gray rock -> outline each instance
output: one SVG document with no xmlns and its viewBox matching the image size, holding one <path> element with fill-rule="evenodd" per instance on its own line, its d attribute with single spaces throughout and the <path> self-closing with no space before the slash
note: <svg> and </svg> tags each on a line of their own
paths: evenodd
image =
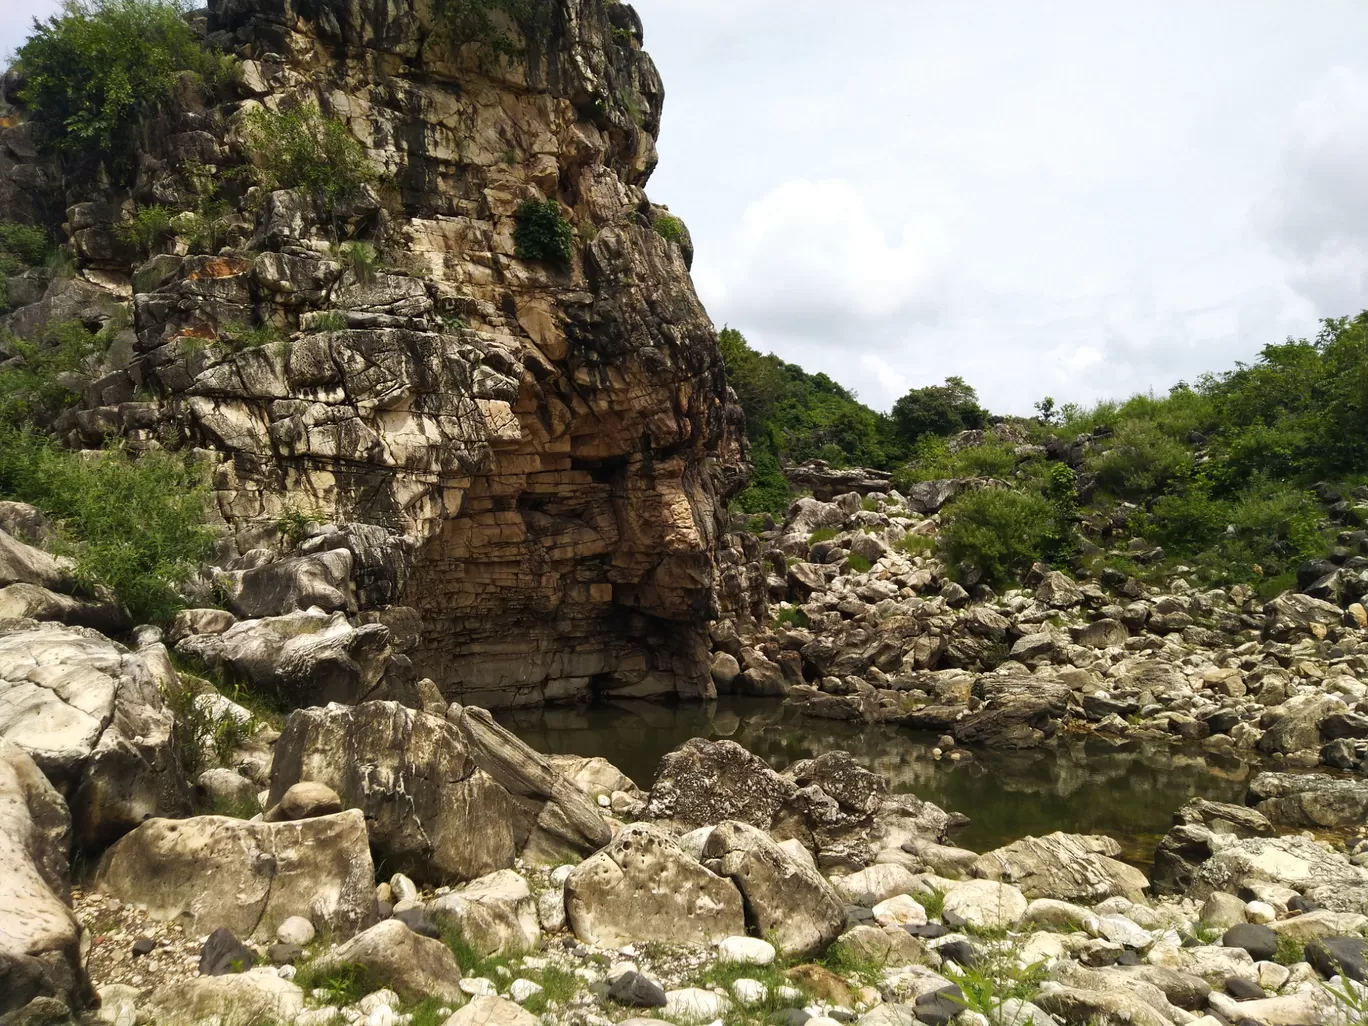
<svg viewBox="0 0 1368 1026">
<path fill-rule="evenodd" d="M 1368 943 L 1361 937 L 1330 936 L 1313 940 L 1305 946 L 1305 958 L 1326 980 L 1335 975 L 1343 975 L 1360 982 L 1368 981 Z"/>
<path fill-rule="evenodd" d="M 665 991 L 659 984 L 637 971 L 631 970 L 620 974 L 609 983 L 608 992 L 609 998 L 619 1004 L 631 1007 L 646 1008 L 665 1007 L 667 1000 Z"/>
<path fill-rule="evenodd" d="M 201 976 L 216 976 L 244 972 L 256 965 L 259 955 L 256 950 L 242 943 L 231 930 L 225 927 L 219 927 L 210 934 L 202 949 L 198 969 Z"/>
<path fill-rule="evenodd" d="M 1239 948 L 1244 950 L 1256 961 L 1272 960 L 1276 953 L 1278 944 L 1277 935 L 1265 925 L 1250 923 L 1240 923 L 1228 929 L 1222 938 L 1222 944 L 1226 947 Z"/>
</svg>

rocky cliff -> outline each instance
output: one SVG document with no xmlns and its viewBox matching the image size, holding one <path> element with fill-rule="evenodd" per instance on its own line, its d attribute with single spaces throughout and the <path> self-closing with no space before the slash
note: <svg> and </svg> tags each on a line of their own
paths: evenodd
<svg viewBox="0 0 1368 1026">
<path fill-rule="evenodd" d="M 16 333 L 72 316 L 121 331 L 101 366 L 82 382 L 82 402 L 53 425 L 74 446 L 98 447 L 111 434 L 134 446 L 197 450 L 211 468 L 215 506 L 228 530 L 212 575 L 222 591 L 264 566 L 338 551 L 335 609 L 388 629 L 399 683 L 430 676 L 448 698 L 490 705 L 571 699 L 598 691 L 637 696 L 709 694 L 707 622 L 719 610 L 714 556 L 742 459 L 738 409 L 729 404 L 713 328 L 690 283 L 688 232 L 655 230 L 664 211 L 646 198 L 664 92 L 632 8 L 609 0 L 556 0 L 536 19 L 493 18 L 498 41 L 455 39 L 451 10 L 439 0 L 214 0 L 198 26 L 209 45 L 237 56 L 230 82 L 209 89 L 187 76 L 170 112 L 146 127 L 131 188 L 70 186 L 34 153 L 14 72 L 6 81 L 0 219 L 62 221 L 76 276 L 29 272 L 11 288 Z M 250 111 L 305 109 L 313 103 L 363 143 L 377 180 L 339 202 L 251 185 Z M 514 238 L 520 207 L 549 198 L 575 229 L 568 263 L 523 259 Z M 138 253 L 120 226 L 152 204 L 214 218 L 209 243 L 167 233 Z M 281 598 L 235 605 L 239 616 L 281 614 L 307 605 L 295 586 Z M 348 239 L 373 245 L 378 268 L 348 257 Z M 330 535 L 309 520 L 344 525 Z"/>
</svg>

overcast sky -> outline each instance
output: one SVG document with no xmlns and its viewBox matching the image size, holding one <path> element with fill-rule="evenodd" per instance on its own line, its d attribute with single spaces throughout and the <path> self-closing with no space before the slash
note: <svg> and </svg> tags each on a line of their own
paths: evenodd
<svg viewBox="0 0 1368 1026">
<path fill-rule="evenodd" d="M 1265 343 L 1314 333 L 1317 319 L 1368 307 L 1368 7 L 1359 0 L 1153 0 L 1125 3 L 1115 0 L 851 0 L 635 0 L 667 91 L 659 168 L 649 192 L 687 221 L 696 244 L 695 280 L 715 322 L 741 328 L 755 345 L 832 376 L 883 409 L 908 388 L 963 375 L 995 411 L 1026 413 L 1041 396 L 1080 401 L 1167 386 L 1254 356 Z M 12 51 L 44 0 L 6 0 L 0 19 L 0 52 Z"/>
</svg>

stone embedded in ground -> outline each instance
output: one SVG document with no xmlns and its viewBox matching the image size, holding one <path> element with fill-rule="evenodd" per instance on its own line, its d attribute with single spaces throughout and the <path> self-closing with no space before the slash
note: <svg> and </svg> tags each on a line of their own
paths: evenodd
<svg viewBox="0 0 1368 1026">
<path fill-rule="evenodd" d="M 965 924 L 979 928 L 1000 929 L 1015 926 L 1024 915 L 1028 904 L 1020 890 L 1010 885 L 987 880 L 972 880 L 956 884 L 945 894 L 942 915 L 948 924 Z"/>
<path fill-rule="evenodd" d="M 744 936 L 733 936 L 725 938 L 718 943 L 717 948 L 719 961 L 736 964 L 769 965 L 774 961 L 776 954 L 775 946 L 762 939 Z"/>
<path fill-rule="evenodd" d="M 965 1010 L 966 1002 L 963 992 L 959 986 L 953 984 L 919 997 L 913 1002 L 917 1019 L 928 1026 L 947 1026 Z"/>
<path fill-rule="evenodd" d="M 199 973 L 203 976 L 217 976 L 243 972 L 254 967 L 259 959 L 258 952 L 240 941 L 231 930 L 225 927 L 219 927 L 210 934 L 203 947 L 199 964 Z"/>
<path fill-rule="evenodd" d="M 296 820 L 337 813 L 344 809 L 343 801 L 332 788 L 316 781 L 308 780 L 292 784 L 283 794 L 267 815 L 267 820 Z"/>
<path fill-rule="evenodd" d="M 899 894 L 908 894 L 917 890 L 917 884 L 913 874 L 901 866 L 890 864 L 878 864 L 851 874 L 833 878 L 832 884 L 840 897 L 848 903 L 872 908 L 876 904 Z"/>
<path fill-rule="evenodd" d="M 442 1026 L 536 1026 L 538 1019 L 514 1002 L 495 996 L 481 996 L 474 998 L 448 1018 Z"/>
<path fill-rule="evenodd" d="M 648 1008 L 665 1007 L 667 1003 L 666 993 L 660 985 L 636 970 L 630 970 L 611 979 L 608 986 L 608 997 L 615 1002 L 631 1007 Z"/>
<path fill-rule="evenodd" d="M 875 905 L 872 910 L 875 922 L 884 927 L 891 926 L 895 927 L 924 925 L 927 921 L 927 914 L 924 907 L 907 894 L 893 896 Z"/>
<path fill-rule="evenodd" d="M 1259 985 L 1239 976 L 1231 976 L 1224 982 L 1223 986 L 1226 994 L 1237 1001 L 1244 1001 L 1260 999 L 1267 996 Z"/>
<path fill-rule="evenodd" d="M 692 1023 L 707 1023 L 726 1015 L 730 1007 L 730 1003 L 726 997 L 700 988 L 685 988 L 666 992 L 667 1001 L 663 1014 L 668 1018 L 677 1022 Z"/>
<path fill-rule="evenodd" d="M 683 852 L 669 835 L 644 823 L 624 828 L 611 844 L 576 867 L 566 880 L 567 919 L 576 936 L 586 943 L 609 947 L 654 940 L 676 944 L 712 944 L 728 936 L 745 934 L 741 894 L 729 880 L 713 873 Z"/>
<path fill-rule="evenodd" d="M 694 737 L 662 758 L 648 800 L 648 815 L 654 819 L 667 819 L 680 827 L 693 828 L 716 824 L 726 820 L 738 820 L 766 830 L 797 788 L 791 780 L 773 770 L 764 760 L 731 741 L 711 741 Z"/>
<path fill-rule="evenodd" d="M 305 946 L 312 942 L 316 932 L 314 927 L 308 918 L 300 916 L 291 916 L 282 922 L 276 929 L 276 937 L 279 942 L 300 946 Z"/>
<path fill-rule="evenodd" d="M 450 925 L 483 957 L 518 954 L 536 948 L 540 938 L 538 915 L 527 880 L 512 870 L 501 870 L 474 881 L 455 891 L 437 898 L 427 906 L 427 913 L 437 922 Z"/>
<path fill-rule="evenodd" d="M 212 1018 L 224 1026 L 253 1026 L 265 1022 L 291 1022 L 304 1008 L 304 995 L 299 987 L 283 979 L 271 968 L 256 968 L 240 974 L 179 980 L 159 986 L 140 1010 L 157 1023 L 198 1023 Z"/>
<path fill-rule="evenodd" d="M 1331 936 L 1314 939 L 1305 946 L 1305 958 L 1324 978 L 1340 975 L 1361 982 L 1368 982 L 1368 944 L 1361 937 Z"/>
<path fill-rule="evenodd" d="M 446 1002 L 457 1003 L 463 999 L 460 983 L 462 979 L 460 967 L 450 949 L 442 942 L 414 933 L 402 922 L 392 919 L 372 926 L 314 962 L 315 967 L 324 968 L 332 964 L 363 966 L 369 981 L 381 984 L 393 990 L 403 1001 L 412 1003 L 435 997 Z"/>
<path fill-rule="evenodd" d="M 1242 923 L 1231 927 L 1222 937 L 1222 946 L 1244 949 L 1254 961 L 1272 960 L 1277 952 L 1278 936 L 1268 927 L 1260 924 Z"/>
<path fill-rule="evenodd" d="M 184 920 L 190 932 L 207 933 L 224 926 L 241 938 L 271 939 L 275 925 L 294 915 L 304 915 L 342 939 L 370 925 L 377 917 L 372 864 L 365 819 L 358 809 L 336 815 L 283 823 L 250 822 L 210 816 L 179 820 L 151 819 L 116 843 L 101 859 L 95 878 L 95 889 L 146 908 L 153 919 L 161 921 Z"/>
<path fill-rule="evenodd" d="M 1140 901 L 1150 884 L 1143 873 L 1117 859 L 1121 852 L 1120 844 L 1110 838 L 1057 832 L 1040 837 L 1028 837 L 979 856 L 972 868 L 972 876 L 1014 884 L 1029 898 L 1049 898 L 1068 901 L 1093 903 L 1117 895 Z"/>
</svg>

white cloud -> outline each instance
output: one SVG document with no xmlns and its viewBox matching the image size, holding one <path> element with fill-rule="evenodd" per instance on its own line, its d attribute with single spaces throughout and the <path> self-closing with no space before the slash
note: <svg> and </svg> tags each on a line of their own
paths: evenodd
<svg viewBox="0 0 1368 1026">
<path fill-rule="evenodd" d="M 1289 263 L 1291 284 L 1314 304 L 1318 313 L 1326 317 L 1355 311 L 1368 304 L 1368 73 L 1339 65 L 1327 72 L 1309 98 L 1298 106 L 1284 151 L 1280 180 L 1259 211 L 1259 219 L 1273 249 Z"/>
<path fill-rule="evenodd" d="M 864 329 L 871 323 L 895 317 L 922 319 L 934 316 L 941 305 L 943 284 L 939 279 L 942 245 L 938 232 L 930 222 L 879 223 L 859 189 L 846 182 L 797 180 L 782 183 L 752 203 L 745 211 L 732 236 L 702 254 L 696 274 L 703 299 L 737 319 L 769 331 L 814 337 Z"/>
</svg>

